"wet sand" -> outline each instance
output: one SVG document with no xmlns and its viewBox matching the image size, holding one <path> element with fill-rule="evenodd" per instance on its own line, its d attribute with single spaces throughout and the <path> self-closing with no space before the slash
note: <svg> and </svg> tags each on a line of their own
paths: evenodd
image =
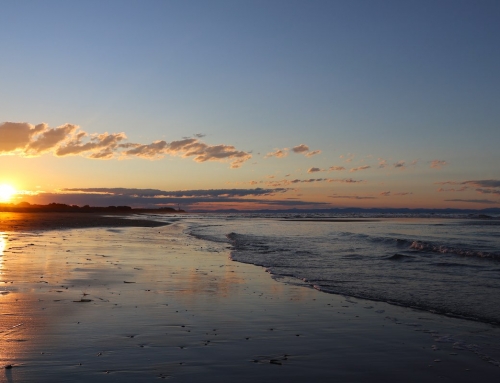
<svg viewBox="0 0 500 383">
<path fill-rule="evenodd" d="M 498 327 L 445 317 L 386 304 L 321 293 L 316 290 L 275 281 L 262 268 L 230 261 L 227 245 L 209 243 L 183 235 L 181 222 L 163 227 L 92 228 L 68 230 L 3 232 L 0 237 L 0 363 L 0 382 L 132 382 L 165 379 L 175 382 L 302 382 L 306 381 L 373 382 L 453 382 L 494 381 L 499 377 L 500 331 Z"/>
<path fill-rule="evenodd" d="M 125 214 L 113 215 L 104 215 L 97 213 L 48 213 L 44 212 L 24 213 L 20 213 L 0 212 L 0 232 L 11 231 L 27 231 L 50 230 L 79 228 L 102 227 L 155 227 L 166 225 L 160 222 L 155 222 L 150 220 L 133 218 L 129 215 Z"/>
</svg>

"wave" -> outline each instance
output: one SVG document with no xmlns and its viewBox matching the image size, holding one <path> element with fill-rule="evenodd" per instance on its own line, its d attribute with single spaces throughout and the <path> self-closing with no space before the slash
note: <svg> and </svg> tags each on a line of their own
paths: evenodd
<svg viewBox="0 0 500 383">
<path fill-rule="evenodd" d="M 462 256 L 476 257 L 481 258 L 500 259 L 500 253 L 483 251 L 465 248 L 442 245 L 430 243 L 419 241 L 413 241 L 410 246 L 410 249 L 421 251 L 432 252 L 444 254 L 454 254 Z"/>
<path fill-rule="evenodd" d="M 413 256 L 397 253 L 393 255 L 386 258 L 385 258 L 386 260 L 397 261 L 411 261 L 415 259 L 415 257 Z"/>
</svg>

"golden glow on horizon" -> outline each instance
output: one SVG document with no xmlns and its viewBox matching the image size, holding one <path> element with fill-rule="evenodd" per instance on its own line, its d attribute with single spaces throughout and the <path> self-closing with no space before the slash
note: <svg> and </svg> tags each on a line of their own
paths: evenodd
<svg viewBox="0 0 500 383">
<path fill-rule="evenodd" d="M 15 188 L 11 185 L 7 184 L 3 184 L 1 185 L 0 186 L 0 202 L 9 202 L 12 198 L 17 192 Z"/>
</svg>

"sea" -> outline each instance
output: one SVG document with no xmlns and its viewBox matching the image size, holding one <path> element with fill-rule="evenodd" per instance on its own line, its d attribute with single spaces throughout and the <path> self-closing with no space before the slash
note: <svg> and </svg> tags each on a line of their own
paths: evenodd
<svg viewBox="0 0 500 383">
<path fill-rule="evenodd" d="M 444 315 L 500 325 L 500 218 L 476 215 L 338 215 L 316 214 L 278 214 L 190 214 L 174 218 L 150 217 L 156 220 L 182 220 L 186 234 L 212 244 L 214 251 L 228 251 L 233 261 L 262 266 L 276 281 L 316 289 L 327 294 L 335 294 L 383 302 Z"/>
</svg>

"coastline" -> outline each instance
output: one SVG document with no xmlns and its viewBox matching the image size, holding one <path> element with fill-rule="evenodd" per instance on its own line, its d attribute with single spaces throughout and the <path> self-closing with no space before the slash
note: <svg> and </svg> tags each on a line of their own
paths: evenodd
<svg viewBox="0 0 500 383">
<path fill-rule="evenodd" d="M 230 261 L 226 244 L 215 244 L 184 235 L 182 222 L 163 227 L 115 227 L 33 232 L 20 225 L 2 233 L 3 253 L 0 259 L 0 365 L 12 367 L 0 372 L 0 381 L 46 382 L 53 381 L 73 381 L 120 382 L 157 379 L 169 379 L 176 382 L 242 381 L 285 382 L 321 381 L 368 382 L 432 381 L 446 382 L 493 381 L 498 374 L 500 328 L 371 301 L 323 293 L 310 288 L 275 281 L 262 267 Z M 478 333 L 485 341 L 481 348 L 475 342 Z M 46 224 L 31 227 L 54 227 Z"/>
<path fill-rule="evenodd" d="M 11 231 L 11 232 L 22 231 L 37 231 L 100 227 L 158 227 L 167 225 L 167 223 L 149 220 L 148 219 L 130 218 L 131 214 L 125 213 L 114 215 L 107 213 L 81 213 L 49 212 L 0 212 L 0 232 Z"/>
</svg>

